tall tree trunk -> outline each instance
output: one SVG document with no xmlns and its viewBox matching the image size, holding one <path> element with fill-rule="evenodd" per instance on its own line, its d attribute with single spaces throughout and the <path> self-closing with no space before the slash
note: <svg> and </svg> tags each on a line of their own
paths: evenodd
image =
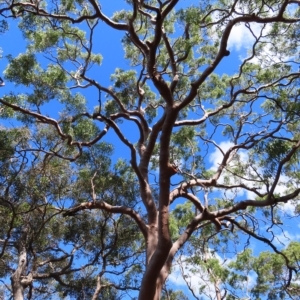
<svg viewBox="0 0 300 300">
<path fill-rule="evenodd" d="M 92 300 L 97 300 L 102 288 L 101 279 L 102 274 L 101 276 L 100 273 L 97 277 L 97 282 L 96 289 L 92 298 Z"/>
<path fill-rule="evenodd" d="M 25 275 L 27 264 L 27 252 L 26 243 L 28 235 L 28 228 L 29 227 L 25 226 L 22 229 L 22 233 L 19 242 L 17 246 L 19 257 L 18 267 L 12 275 L 10 279 L 11 279 L 13 298 L 15 300 L 23 300 L 24 298 L 24 291 L 27 287 L 31 285 L 33 281 L 33 275 L 32 273 L 28 274 L 28 276 Z"/>
<path fill-rule="evenodd" d="M 154 300 L 159 300 L 161 297 L 161 293 L 164 285 L 165 279 L 166 281 L 166 276 L 164 276 L 163 271 L 164 273 L 165 266 L 164 266 L 157 280 L 156 287 L 156 291 L 155 295 Z"/>
<path fill-rule="evenodd" d="M 23 245 L 22 249 L 19 254 L 19 260 L 17 269 L 15 271 L 11 277 L 12 290 L 13 294 L 13 299 L 16 300 L 23 300 L 24 298 L 24 289 L 25 289 L 27 285 L 27 281 L 25 279 L 25 282 L 22 281 L 24 272 L 27 264 L 27 252 L 25 247 Z"/>
</svg>

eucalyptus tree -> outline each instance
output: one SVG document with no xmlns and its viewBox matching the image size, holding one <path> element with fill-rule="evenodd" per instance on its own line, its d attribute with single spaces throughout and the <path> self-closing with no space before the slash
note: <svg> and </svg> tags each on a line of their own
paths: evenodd
<svg viewBox="0 0 300 300">
<path fill-rule="evenodd" d="M 3 291 L 3 298 L 11 296 L 15 299 L 51 299 L 69 297 L 73 299 L 119 299 L 118 290 L 138 289 L 136 284 L 129 280 L 118 281 L 114 279 L 126 272 L 134 275 L 136 267 L 140 265 L 139 256 L 144 251 L 140 244 L 135 224 L 128 224 L 128 220 L 124 220 L 124 216 L 112 217 L 109 213 L 95 214 L 85 213 L 75 218 L 66 218 L 61 215 L 66 201 L 77 201 L 86 196 L 87 190 L 91 189 L 92 185 L 85 185 L 89 173 L 94 172 L 92 168 L 86 169 L 88 162 L 92 160 L 95 167 L 100 159 L 102 173 L 109 165 L 103 154 L 110 151 L 109 145 L 100 144 L 96 146 L 97 155 L 89 155 L 94 149 L 84 153 L 78 162 L 78 168 L 74 169 L 67 161 L 61 161 L 56 157 L 47 156 L 42 153 L 44 135 L 48 136 L 47 140 L 50 144 L 49 131 L 44 128 L 36 131 L 35 139 L 40 151 L 27 151 L 32 147 L 34 140 L 29 138 L 30 132 L 27 128 L 9 129 L 2 128 L 0 132 L 1 153 L 0 198 L 0 273 Z M 115 188 L 114 194 L 117 195 L 115 184 L 110 183 L 109 188 Z M 109 173 L 108 181 L 116 174 Z M 94 180 L 93 173 L 89 179 Z M 125 187 L 122 192 L 126 191 Z"/>
<path fill-rule="evenodd" d="M 120 215 L 138 227 L 141 236 L 139 245 L 144 247 L 139 256 L 143 261 L 135 273 L 123 273 L 125 279 L 136 283 L 139 288 L 139 299 L 159 299 L 165 282 L 170 274 L 174 259 L 179 252 L 187 254 L 199 243 L 199 259 L 204 261 L 208 252 L 228 257 L 236 254 L 253 241 L 261 242 L 283 257 L 289 275 L 280 287 L 287 290 L 298 267 L 276 243 L 277 235 L 286 229 L 287 209 L 294 208 L 293 217 L 298 215 L 299 175 L 299 54 L 299 0 L 250 1 L 246 0 L 192 1 L 166 0 L 130 0 L 118 3 L 112 16 L 108 16 L 109 1 L 1 1 L 0 14 L 17 23 L 28 44 L 25 51 L 15 57 L 9 56 L 4 80 L 18 85 L 19 89 L 9 92 L 8 88 L 0 100 L 2 117 L 14 117 L 28 126 L 32 139 L 38 133 L 37 128 L 45 126 L 52 129 L 41 147 L 35 147 L 33 142 L 29 143 L 29 149 L 48 158 L 59 159 L 79 168 L 87 148 L 98 146 L 101 141 L 108 141 L 115 145 L 115 153 L 111 155 L 112 168 L 108 169 L 98 161 L 82 171 L 87 186 L 70 202 L 64 201 L 64 217 L 75 218 L 81 214 L 109 214 L 113 221 Z M 117 67 L 113 74 L 104 74 L 101 68 L 102 56 L 97 49 L 106 50 Z M 229 47 L 235 32 L 242 32 L 245 38 L 238 41 L 249 50 L 241 55 Z M 123 37 L 120 46 L 124 48 L 125 57 L 111 50 L 106 37 L 119 39 L 121 33 Z M 224 299 L 224 294 L 216 292 L 216 299 Z M 96 221 L 92 230 L 98 230 Z M 164 297 L 168 297 L 167 288 Z"/>
<path fill-rule="evenodd" d="M 294 275 L 289 285 L 286 289 L 286 284 L 289 277 L 289 270 L 282 252 L 289 260 L 290 266 L 297 268 L 299 265 L 299 242 L 292 242 L 280 253 L 276 253 L 269 251 L 263 251 L 256 257 L 250 248 L 243 250 L 232 260 L 228 262 L 222 261 L 219 257 L 215 257 L 212 253 L 207 251 L 203 257 L 203 252 L 196 249 L 191 256 L 181 255 L 176 259 L 177 270 L 181 275 L 187 287 L 191 292 L 191 298 L 199 300 L 205 296 L 208 299 L 226 299 L 230 300 L 239 299 L 296 299 L 299 294 L 299 274 Z"/>
</svg>

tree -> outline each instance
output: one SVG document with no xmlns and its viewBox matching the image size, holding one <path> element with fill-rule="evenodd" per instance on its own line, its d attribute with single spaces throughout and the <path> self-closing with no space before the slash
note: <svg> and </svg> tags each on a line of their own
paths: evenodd
<svg viewBox="0 0 300 300">
<path fill-rule="evenodd" d="M 1 129 L 0 134 L 1 152 L 0 219 L 2 224 L 0 237 L 1 249 L 0 257 L 1 265 L 1 277 L 5 278 L 10 273 L 11 289 L 6 288 L 6 295 L 12 295 L 14 299 L 23 299 L 26 294 L 28 299 L 41 297 L 48 298 L 58 294 L 61 298 L 68 295 L 76 299 L 110 299 L 118 299 L 116 287 L 124 289 L 138 289 L 134 285 L 130 285 L 130 281 L 118 282 L 106 279 L 107 274 L 122 274 L 129 271 L 139 265 L 137 257 L 143 250 L 130 239 L 140 234 L 136 227 L 124 220 L 124 216 L 114 218 L 105 212 L 99 214 L 85 213 L 74 218 L 65 218 L 61 216 L 62 209 L 61 205 L 70 198 L 77 199 L 84 197 L 87 192 L 84 185 L 89 173 L 93 171 L 88 159 L 83 157 L 78 161 L 82 168 L 71 169 L 69 164 L 54 157 L 44 156 L 39 153 L 33 155 L 28 163 L 30 156 L 25 149 L 28 147 L 28 130 L 24 129 Z M 99 144 L 95 147 L 97 152 L 93 157 L 93 167 L 101 160 L 101 172 L 110 165 L 106 163 L 103 154 L 111 150 L 107 146 Z M 124 270 L 117 268 L 120 264 L 124 265 Z M 110 181 L 109 188 L 114 188 L 114 184 Z M 39 143 L 42 143 L 42 136 L 39 136 Z M 86 260 L 86 250 L 90 254 Z M 114 194 L 118 196 L 115 188 Z"/>
<path fill-rule="evenodd" d="M 288 207 L 294 206 L 293 217 L 298 217 L 300 125 L 299 82 L 299 42 L 300 2 L 295 0 L 250 1 L 246 0 L 203 1 L 189 5 L 180 0 L 128 0 L 119 6 L 111 17 L 106 16 L 106 2 L 92 0 L 84 1 L 6 1 L 1 3 L 0 14 L 11 23 L 16 22 L 26 41 L 26 50 L 17 56 L 7 56 L 8 64 L 5 70 L 5 80 L 19 87 L 11 91 L 6 90 L 0 100 L 2 119 L 13 118 L 28 128 L 28 143 L 21 151 L 28 165 L 38 157 L 40 161 L 60 161 L 63 176 L 75 180 L 74 184 L 66 183 L 66 197 L 60 197 L 60 206 L 52 200 L 50 208 L 60 212 L 52 218 L 57 223 L 63 216 L 62 227 L 79 219 L 77 229 L 89 237 L 89 232 L 106 232 L 106 226 L 112 227 L 109 255 L 122 256 L 113 272 L 124 277 L 115 283 L 109 275 L 104 281 L 118 291 L 139 290 L 139 299 L 160 299 L 163 290 L 163 297 L 167 299 L 179 298 L 183 295 L 164 286 L 175 258 L 181 255 L 192 257 L 191 264 L 208 263 L 207 270 L 215 285 L 215 298 L 222 299 L 221 289 L 230 294 L 224 282 L 228 275 L 211 256 L 232 258 L 250 245 L 253 240 L 266 245 L 279 255 L 280 264 L 284 263 L 288 276 L 284 278 L 276 278 L 276 290 L 292 298 L 289 289 L 298 266 L 299 248 L 290 246 L 288 255 L 276 242 L 279 234 L 285 231 L 290 221 L 286 213 Z M 102 57 L 98 52 L 98 46 L 110 48 L 106 35 L 113 31 L 123 34 L 122 43 L 126 61 L 112 52 L 114 62 L 121 63 L 107 82 L 109 74 L 103 74 L 101 69 Z M 240 30 L 246 35 L 248 50 L 241 59 L 230 43 L 234 30 Z M 101 286 L 102 270 L 96 276 L 93 272 L 86 276 L 90 296 L 97 300 Z M 95 239 L 92 246 L 82 245 L 89 258 L 106 248 L 100 240 Z M 257 298 L 266 293 L 263 284 L 269 276 L 258 272 L 262 281 L 252 293 Z M 54 182 L 52 187 L 45 186 L 43 191 L 55 195 L 59 183 Z M 33 201 L 36 195 L 41 202 L 43 195 L 39 194 L 19 199 L 20 203 Z M 124 238 L 118 243 L 116 238 L 118 229 L 111 224 L 119 224 Z M 66 290 L 76 293 L 76 284 L 68 283 Z M 90 228 L 83 227 L 85 218 L 93 220 Z M 68 176 L 68 169 L 74 170 L 74 176 Z M 275 266 L 277 257 L 269 263 Z M 259 259 L 265 261 L 262 253 Z"/>
<path fill-rule="evenodd" d="M 250 249 L 246 249 L 239 253 L 233 261 L 227 263 L 213 256 L 212 253 L 206 252 L 204 259 L 199 259 L 203 253 L 197 253 L 196 250 L 194 255 L 189 257 L 181 255 L 176 262 L 178 264 L 180 272 L 183 278 L 195 299 L 203 299 L 200 295 L 204 295 L 209 299 L 264 299 L 267 295 L 267 299 L 296 299 L 299 294 L 299 285 L 298 281 L 299 275 L 294 276 L 288 288 L 286 288 L 286 283 L 289 277 L 289 271 L 284 258 L 280 253 L 274 253 L 267 251 L 260 252 L 259 256 L 255 257 Z M 289 260 L 290 265 L 296 268 L 299 264 L 299 242 L 292 242 L 282 252 Z"/>
</svg>

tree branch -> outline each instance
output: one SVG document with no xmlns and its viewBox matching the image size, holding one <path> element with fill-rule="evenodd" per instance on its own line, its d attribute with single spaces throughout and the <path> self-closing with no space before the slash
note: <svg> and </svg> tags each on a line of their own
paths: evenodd
<svg viewBox="0 0 300 300">
<path fill-rule="evenodd" d="M 113 206 L 103 201 L 96 201 L 94 202 L 86 202 L 82 203 L 79 205 L 69 209 L 64 212 L 63 215 L 64 217 L 73 215 L 80 211 L 90 209 L 88 210 L 97 209 L 104 210 L 108 212 L 127 215 L 133 219 L 136 223 L 140 229 L 145 238 L 146 239 L 147 239 L 148 231 L 148 227 L 144 222 L 138 213 L 133 210 L 133 209 L 123 206 Z"/>
</svg>

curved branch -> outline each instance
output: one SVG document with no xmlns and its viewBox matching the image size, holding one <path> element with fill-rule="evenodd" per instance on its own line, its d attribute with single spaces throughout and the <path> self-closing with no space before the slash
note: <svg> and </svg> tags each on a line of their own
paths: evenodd
<svg viewBox="0 0 300 300">
<path fill-rule="evenodd" d="M 123 206 L 113 206 L 103 201 L 97 201 L 93 202 L 86 202 L 82 203 L 79 205 L 69 209 L 64 212 L 63 215 L 64 217 L 73 215 L 80 211 L 88 209 L 90 210 L 95 209 L 99 209 L 104 210 L 108 212 L 122 214 L 127 215 L 133 219 L 136 223 L 140 229 L 145 238 L 146 239 L 148 235 L 148 227 L 144 222 L 139 214 L 134 210 L 130 208 Z"/>
<path fill-rule="evenodd" d="M 128 25 L 124 23 L 119 23 L 115 22 L 109 18 L 104 14 L 102 13 L 101 8 L 95 0 L 88 0 L 91 4 L 96 12 L 97 16 L 109 26 L 115 29 L 124 31 L 128 31 Z"/>
<path fill-rule="evenodd" d="M 28 115 L 34 118 L 40 122 L 44 124 L 48 124 L 54 126 L 58 134 L 63 140 L 67 140 L 67 144 L 70 146 L 76 146 L 78 149 L 78 153 L 73 157 L 69 158 L 64 156 L 53 150 L 50 151 L 52 152 L 42 151 L 49 154 L 53 154 L 61 158 L 71 161 L 75 161 L 82 153 L 82 146 L 86 146 L 90 147 L 96 143 L 108 132 L 109 126 L 106 126 L 94 139 L 89 142 L 83 142 L 75 141 L 71 135 L 63 133 L 58 121 L 52 118 L 46 116 L 21 107 L 17 105 L 12 104 L 0 98 L 0 103 L 11 108 L 15 111 L 20 112 L 26 115 Z M 85 113 L 80 114 L 92 118 L 91 114 Z"/>
<path fill-rule="evenodd" d="M 242 16 L 229 21 L 223 33 L 220 43 L 220 47 L 216 57 L 214 61 L 206 68 L 198 79 L 191 84 L 191 88 L 190 92 L 187 96 L 181 103 L 177 104 L 179 111 L 186 106 L 191 102 L 192 102 L 196 95 L 197 91 L 200 86 L 216 68 L 224 57 L 227 56 L 227 44 L 229 36 L 234 25 L 241 23 L 258 23 L 265 24 L 277 22 L 288 23 L 295 23 L 300 21 L 300 18 L 294 19 L 290 19 L 283 17 L 284 11 L 289 1 L 285 0 L 277 16 L 273 17 L 268 17 L 262 18 L 256 15 Z"/>
<path fill-rule="evenodd" d="M 297 269 L 294 267 L 290 266 L 290 264 L 289 260 L 285 254 L 277 249 L 273 243 L 268 239 L 260 236 L 248 229 L 240 225 L 237 221 L 233 220 L 231 220 L 232 224 L 233 224 L 241 230 L 243 231 L 254 238 L 265 243 L 271 247 L 274 251 L 276 253 L 280 255 L 284 258 L 286 265 L 289 271 L 289 276 L 288 281 L 286 285 L 287 287 L 290 285 L 292 278 L 292 272 L 293 270 L 296 274 L 297 273 Z"/>
<path fill-rule="evenodd" d="M 0 15 L 3 15 L 3 13 L 9 11 L 13 11 L 13 8 L 17 8 L 20 12 L 19 14 L 14 14 L 11 16 L 16 17 L 22 16 L 23 12 L 25 12 L 30 13 L 34 15 L 36 15 L 47 18 L 52 18 L 58 20 L 65 20 L 69 21 L 74 24 L 76 23 L 80 23 L 86 20 L 93 20 L 98 18 L 98 14 L 80 16 L 79 18 L 75 19 L 69 16 L 61 14 L 50 13 L 43 9 L 43 8 L 39 7 L 39 0 L 36 4 L 32 2 L 14 3 L 9 6 L 2 9 L 0 9 Z"/>
</svg>

